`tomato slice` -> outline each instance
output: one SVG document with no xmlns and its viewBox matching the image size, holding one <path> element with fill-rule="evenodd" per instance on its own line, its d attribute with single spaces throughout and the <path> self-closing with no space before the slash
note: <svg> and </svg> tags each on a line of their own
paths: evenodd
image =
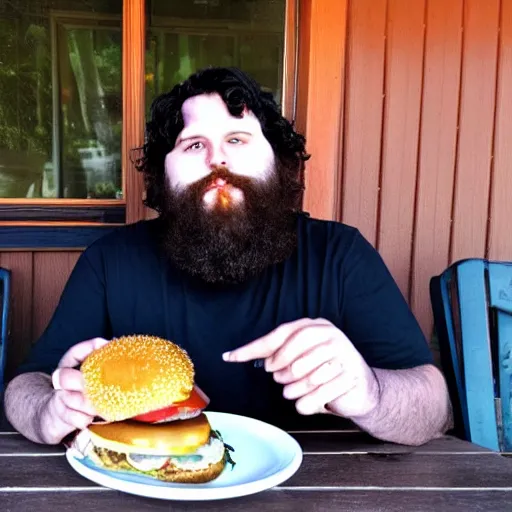
<svg viewBox="0 0 512 512">
<path fill-rule="evenodd" d="M 194 386 L 189 398 L 183 401 L 174 403 L 169 406 L 133 417 L 133 420 L 149 423 L 156 423 L 178 419 L 183 416 L 182 420 L 186 417 L 199 414 L 209 403 L 210 400 L 198 386 Z"/>
</svg>

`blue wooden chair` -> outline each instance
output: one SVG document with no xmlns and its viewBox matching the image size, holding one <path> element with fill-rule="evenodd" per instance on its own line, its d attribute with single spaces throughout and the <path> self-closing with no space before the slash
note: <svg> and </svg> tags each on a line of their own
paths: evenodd
<svg viewBox="0 0 512 512">
<path fill-rule="evenodd" d="M 10 295 L 11 273 L 9 270 L 0 268 L 0 396 L 2 395 L 4 380 L 4 375 L 6 359 L 7 346 L 9 327 L 9 311 Z"/>
<path fill-rule="evenodd" d="M 455 433 L 461 437 L 481 446 L 498 451 L 512 451 L 512 359 L 512 262 L 493 262 L 481 259 L 467 259 L 454 263 L 440 275 L 431 278 L 430 291 L 436 332 L 438 337 L 442 367 L 447 380 L 455 415 Z"/>
</svg>

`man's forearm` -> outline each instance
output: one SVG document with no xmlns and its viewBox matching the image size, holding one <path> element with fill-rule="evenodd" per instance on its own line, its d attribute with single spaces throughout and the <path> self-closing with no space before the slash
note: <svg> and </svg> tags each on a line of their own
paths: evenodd
<svg viewBox="0 0 512 512">
<path fill-rule="evenodd" d="M 42 373 L 27 373 L 18 376 L 10 382 L 5 391 L 4 404 L 7 419 L 17 431 L 29 439 L 35 442 L 41 443 L 45 442 L 42 435 L 40 416 L 40 411 L 45 404 L 51 397 L 53 393 L 53 388 L 50 375 Z"/>
<path fill-rule="evenodd" d="M 443 376 L 438 369 L 431 365 L 426 365 L 415 368 L 402 370 L 391 370 L 373 369 L 379 384 L 379 404 L 373 412 L 367 416 L 353 419 L 356 424 L 376 438 L 401 444 L 418 445 L 443 435 L 452 425 L 452 415 L 451 406 L 447 389 Z"/>
</svg>

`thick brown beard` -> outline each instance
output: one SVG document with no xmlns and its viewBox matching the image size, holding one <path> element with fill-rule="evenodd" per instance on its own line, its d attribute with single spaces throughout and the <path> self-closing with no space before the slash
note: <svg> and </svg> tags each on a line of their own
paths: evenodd
<svg viewBox="0 0 512 512">
<path fill-rule="evenodd" d="M 279 175 L 275 172 L 262 184 L 250 178 L 233 174 L 224 168 L 215 168 L 209 176 L 192 185 L 180 193 L 167 189 L 164 209 L 160 217 L 163 248 L 170 259 L 178 268 L 209 283 L 240 283 L 259 273 L 268 266 L 282 262 L 292 254 L 296 247 L 296 213 L 294 209 L 294 198 L 287 194 L 279 179 Z M 208 186 L 217 178 L 221 178 L 244 193 L 243 203 L 223 209 L 217 206 L 210 211 L 204 207 L 203 196 Z"/>
</svg>

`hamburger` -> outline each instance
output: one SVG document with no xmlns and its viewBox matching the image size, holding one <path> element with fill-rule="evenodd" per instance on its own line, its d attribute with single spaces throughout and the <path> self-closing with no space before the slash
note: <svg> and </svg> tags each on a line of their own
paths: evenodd
<svg viewBox="0 0 512 512">
<path fill-rule="evenodd" d="M 88 434 L 87 455 L 96 464 L 107 469 L 140 473 L 156 479 L 170 482 L 201 483 L 211 481 L 219 476 L 228 462 L 233 463 L 228 452 L 233 449 L 224 443 L 220 433 L 213 430 L 203 411 L 210 399 L 194 384 L 194 366 L 187 352 L 173 342 L 154 336 L 133 335 L 117 338 L 90 354 L 81 365 L 84 382 L 84 393 L 101 417 L 86 429 Z"/>
</svg>

